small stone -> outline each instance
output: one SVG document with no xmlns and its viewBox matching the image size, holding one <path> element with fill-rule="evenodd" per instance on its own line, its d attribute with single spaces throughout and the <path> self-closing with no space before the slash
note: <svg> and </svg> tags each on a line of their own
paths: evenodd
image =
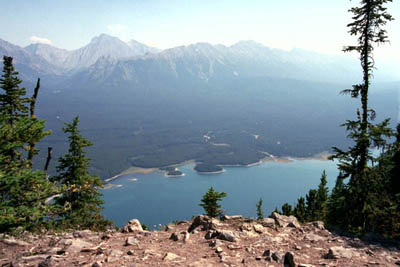
<svg viewBox="0 0 400 267">
<path fill-rule="evenodd" d="M 175 228 L 171 225 L 166 225 L 165 227 L 165 231 L 169 231 L 174 229 Z"/>
<path fill-rule="evenodd" d="M 174 233 L 172 233 L 169 239 L 175 241 L 179 241 L 179 237 L 178 234 Z"/>
<path fill-rule="evenodd" d="M 241 246 L 237 245 L 228 245 L 228 247 L 227 245 L 228 249 L 233 250 L 238 250 L 242 248 Z"/>
<path fill-rule="evenodd" d="M 94 235 L 94 233 L 92 231 L 88 230 L 84 230 L 80 231 L 77 231 L 73 233 L 73 237 L 78 238 L 86 238 Z"/>
<path fill-rule="evenodd" d="M 208 230 L 206 234 L 205 235 L 205 239 L 208 240 L 214 238 L 216 236 L 216 232 L 211 230 Z"/>
<path fill-rule="evenodd" d="M 228 231 L 218 231 L 218 233 L 217 238 L 223 240 L 231 242 L 236 242 L 237 240 L 237 239 L 233 234 L 232 232 Z"/>
<path fill-rule="evenodd" d="M 181 233 L 183 237 L 182 239 L 184 243 L 185 243 L 189 242 L 190 236 L 190 234 L 188 232 L 185 231 L 181 232 Z"/>
<path fill-rule="evenodd" d="M 100 238 L 103 240 L 108 240 L 113 236 L 110 234 L 105 234 Z"/>
<path fill-rule="evenodd" d="M 130 237 L 127 238 L 125 244 L 125 246 L 136 245 L 139 243 L 139 240 L 135 238 L 130 236 Z"/>
<path fill-rule="evenodd" d="M 272 255 L 272 259 L 277 262 L 280 262 L 281 261 L 283 257 L 281 253 L 279 252 L 274 252 Z"/>
<path fill-rule="evenodd" d="M 168 254 L 167 252 L 163 258 L 164 261 L 172 261 L 177 259 L 180 258 L 179 256 L 173 253 L 168 252 Z"/>
<path fill-rule="evenodd" d="M 222 221 L 237 220 L 243 220 L 243 216 L 237 215 L 230 216 L 226 215 L 223 215 L 221 219 Z"/>
<path fill-rule="evenodd" d="M 211 228 L 210 224 L 211 220 L 208 216 L 202 215 L 200 215 L 196 217 L 195 218 L 190 226 L 189 225 L 188 231 L 189 233 L 196 229 L 197 227 L 202 226 L 203 226 L 203 230 L 208 230 Z"/>
<path fill-rule="evenodd" d="M 218 247 L 224 244 L 219 240 L 212 240 L 209 244 L 210 247 Z"/>
<path fill-rule="evenodd" d="M 242 232 L 247 231 L 251 231 L 252 229 L 252 225 L 247 223 L 245 223 L 241 225 L 240 229 Z"/>
<path fill-rule="evenodd" d="M 38 264 L 38 267 L 51 267 L 56 266 L 54 261 L 50 255 L 49 257 L 45 258 L 47 259 L 43 261 Z"/>
<path fill-rule="evenodd" d="M 22 260 L 26 262 L 38 260 L 45 260 L 48 256 L 49 255 L 41 254 L 37 254 L 39 255 L 25 256 L 21 257 Z"/>
<path fill-rule="evenodd" d="M 365 251 L 365 253 L 371 256 L 375 256 L 375 255 L 372 251 L 368 249 L 368 250 Z"/>
<path fill-rule="evenodd" d="M 257 255 L 255 259 L 258 261 L 261 261 L 262 257 L 258 256 Z"/>
<path fill-rule="evenodd" d="M 297 245 L 293 248 L 296 250 L 301 250 L 302 248 L 302 247 Z"/>
<path fill-rule="evenodd" d="M 349 259 L 353 257 L 353 254 L 351 250 L 346 248 L 342 247 L 335 246 L 330 248 L 328 253 L 326 256 L 327 259 L 334 259 L 345 258 Z"/>
<path fill-rule="evenodd" d="M 0 241 L 4 243 L 5 244 L 12 246 L 27 246 L 30 244 L 28 243 L 20 240 L 12 239 L 6 239 L 8 238 L 4 239 L 0 238 Z"/>
<path fill-rule="evenodd" d="M 137 219 L 133 219 L 128 222 L 128 225 L 124 226 L 123 231 L 124 232 L 143 232 L 143 229 L 139 220 Z"/>
<path fill-rule="evenodd" d="M 52 248 L 45 253 L 50 254 L 54 255 L 52 254 L 58 254 L 59 252 L 59 251 L 63 250 L 59 247 L 54 247 Z"/>
<path fill-rule="evenodd" d="M 119 257 L 108 257 L 108 259 L 107 257 L 105 261 L 108 263 L 110 263 L 114 262 L 119 261 Z"/>
<path fill-rule="evenodd" d="M 275 223 L 280 227 L 287 227 L 287 226 L 296 228 L 300 228 L 301 226 L 298 221 L 296 217 L 292 216 L 288 216 L 280 215 L 279 213 L 273 212 L 271 216 L 274 220 L 275 218 Z"/>
<path fill-rule="evenodd" d="M 95 262 L 90 266 L 93 267 L 102 267 L 102 263 L 99 261 Z"/>
<path fill-rule="evenodd" d="M 294 256 L 291 252 L 287 252 L 285 255 L 284 260 L 284 266 L 287 267 L 296 267 L 295 261 L 294 260 Z"/>
<path fill-rule="evenodd" d="M 253 225 L 253 227 L 254 231 L 261 234 L 262 232 L 263 234 L 264 228 L 263 226 L 259 224 L 257 224 Z"/>
<path fill-rule="evenodd" d="M 222 254 L 223 250 L 221 247 L 217 247 L 216 249 L 216 253 L 220 254 L 221 252 Z"/>
<path fill-rule="evenodd" d="M 275 227 L 275 220 L 272 218 L 264 218 L 261 223 L 264 227 L 268 227 L 273 228 Z"/>
<path fill-rule="evenodd" d="M 321 230 L 325 230 L 324 222 L 320 221 L 314 221 L 316 222 L 312 222 L 312 225 L 316 228 Z"/>
<path fill-rule="evenodd" d="M 268 249 L 264 251 L 263 256 L 266 256 L 264 257 L 270 256 L 270 250 Z"/>
<path fill-rule="evenodd" d="M 124 251 L 113 249 L 109 251 L 109 256 L 114 257 L 121 257 L 124 253 L 122 252 Z"/>
<path fill-rule="evenodd" d="M 81 249 L 89 248 L 93 247 L 93 244 L 85 241 L 81 239 L 74 239 L 70 240 L 65 240 L 64 244 L 68 246 L 70 246 L 64 250 L 67 252 L 77 252 L 83 250 Z"/>
<path fill-rule="evenodd" d="M 127 255 L 131 255 L 130 256 L 134 255 L 134 251 L 132 250 L 128 250 L 127 253 Z"/>
<path fill-rule="evenodd" d="M 325 238 L 321 236 L 311 233 L 310 233 L 306 235 L 305 238 L 307 240 L 311 242 L 316 242 L 320 241 L 325 240 Z"/>
<path fill-rule="evenodd" d="M 289 222 L 288 227 L 297 228 L 301 228 L 301 226 L 299 222 L 297 220 L 296 218 L 296 220 Z"/>
</svg>

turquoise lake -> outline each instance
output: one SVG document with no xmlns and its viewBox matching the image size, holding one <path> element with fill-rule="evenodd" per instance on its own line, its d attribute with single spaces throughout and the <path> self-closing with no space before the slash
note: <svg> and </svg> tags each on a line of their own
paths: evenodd
<svg viewBox="0 0 400 267">
<path fill-rule="evenodd" d="M 263 210 L 265 216 L 269 215 L 276 207 L 280 208 L 284 202 L 294 205 L 299 197 L 305 196 L 309 189 L 317 187 L 323 170 L 327 172 L 328 185 L 330 189 L 334 186 L 338 172 L 336 163 L 331 161 L 309 160 L 295 160 L 289 163 L 267 162 L 251 167 L 225 167 L 225 173 L 210 175 L 202 175 L 193 170 L 194 165 L 190 164 L 178 168 L 185 173 L 185 177 L 167 178 L 160 172 L 153 172 L 146 174 L 123 175 L 110 183 L 121 186 L 102 190 L 104 203 L 103 213 L 106 218 L 114 221 L 117 226 L 123 226 L 131 219 L 136 218 L 151 228 L 157 228 L 159 224 L 164 225 L 176 220 L 186 220 L 196 215 L 203 213 L 203 209 L 199 205 L 200 199 L 212 185 L 216 191 L 227 193 L 227 197 L 221 202 L 222 207 L 228 215 L 242 215 L 246 217 L 256 217 L 256 204 L 259 199 L 263 198 Z"/>
</svg>

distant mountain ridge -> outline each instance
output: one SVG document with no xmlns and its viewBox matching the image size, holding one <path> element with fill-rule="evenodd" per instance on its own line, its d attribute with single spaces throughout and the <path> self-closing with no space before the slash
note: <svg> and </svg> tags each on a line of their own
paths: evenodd
<svg viewBox="0 0 400 267">
<path fill-rule="evenodd" d="M 123 65 L 153 64 L 169 66 L 167 71 L 179 76 L 189 73 L 194 76 L 205 81 L 219 78 L 223 79 L 227 76 L 264 76 L 333 82 L 342 81 L 353 82 L 359 79 L 358 74 L 359 64 L 356 59 L 342 55 L 338 56 L 324 55 L 301 49 L 294 49 L 290 51 L 269 48 L 254 41 L 240 41 L 232 46 L 212 45 L 208 43 L 198 43 L 186 46 L 180 46 L 164 50 L 148 46 L 135 40 L 125 43 L 118 38 L 106 34 L 102 34 L 93 38 L 86 46 L 71 51 L 59 48 L 46 44 L 35 43 L 23 48 L 0 39 L 0 53 L 14 56 L 16 63 L 22 65 L 21 70 L 22 74 L 31 80 L 33 76 L 54 75 L 68 76 L 81 71 L 93 74 L 93 68 L 98 69 L 96 62 L 100 60 L 99 64 L 104 64 L 104 59 L 108 58 L 111 64 L 116 64 L 118 60 Z M 391 81 L 400 79 L 390 67 L 381 66 L 375 76 L 377 80 Z M 126 80 L 132 74 L 124 73 Z M 108 78 L 109 74 L 103 72 Z"/>
<path fill-rule="evenodd" d="M 102 33 L 101 35 L 94 37 L 88 45 L 78 49 L 70 51 L 45 44 L 32 44 L 24 48 L 34 55 L 40 56 L 50 63 L 55 65 L 58 67 L 68 70 L 80 69 L 88 67 L 95 63 L 100 57 L 111 57 L 117 59 L 139 56 L 144 55 L 147 53 L 157 53 L 158 51 L 156 48 L 150 47 L 133 40 L 128 43 L 126 43 L 117 38 Z"/>
</svg>

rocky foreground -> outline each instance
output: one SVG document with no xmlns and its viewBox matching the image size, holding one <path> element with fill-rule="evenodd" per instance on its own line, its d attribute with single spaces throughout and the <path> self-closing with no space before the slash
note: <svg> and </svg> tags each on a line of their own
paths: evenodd
<svg viewBox="0 0 400 267">
<path fill-rule="evenodd" d="M 112 230 L 102 233 L 87 231 L 78 231 L 73 233 L 51 234 L 36 236 L 25 234 L 19 240 L 5 235 L 0 240 L 0 266 L 37 266 L 41 267 L 58 266 L 88 266 L 92 267 L 105 266 L 247 266 L 287 266 L 291 267 L 334 266 L 400 266 L 400 250 L 398 245 L 384 246 L 380 243 L 367 243 L 355 238 L 350 238 L 336 235 L 325 229 L 323 222 L 316 222 L 300 225 L 294 216 L 287 217 L 274 213 L 271 218 L 266 218 L 262 221 L 247 219 L 240 216 L 225 216 L 222 221 L 204 216 L 199 216 L 190 221 L 182 221 L 175 225 L 168 225 L 162 230 L 149 232 L 143 230 L 138 220 L 132 220 L 120 231 Z"/>
</svg>

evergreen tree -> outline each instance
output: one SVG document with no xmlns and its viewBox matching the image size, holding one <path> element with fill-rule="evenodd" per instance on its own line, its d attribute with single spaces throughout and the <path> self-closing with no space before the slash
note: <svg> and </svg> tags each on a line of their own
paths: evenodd
<svg viewBox="0 0 400 267">
<path fill-rule="evenodd" d="M 287 203 L 284 203 L 282 206 L 282 214 L 286 216 L 288 216 L 292 215 L 292 206 Z"/>
<path fill-rule="evenodd" d="M 257 214 L 257 218 L 258 220 L 262 220 L 264 219 L 264 215 L 262 209 L 262 207 L 263 201 L 261 197 L 260 199 L 257 203 L 256 206 Z"/>
<path fill-rule="evenodd" d="M 390 191 L 394 197 L 395 196 L 399 194 L 400 194 L 400 122 L 397 126 L 397 129 L 395 137 L 397 139 L 393 143 L 389 151 L 390 159 L 391 170 L 390 171 L 390 180 L 389 185 Z M 400 210 L 400 205 L 398 207 Z"/>
<path fill-rule="evenodd" d="M 49 219 L 56 218 L 64 209 L 64 207 L 50 205 L 45 201 L 50 197 L 59 193 L 62 190 L 53 183 L 48 181 L 44 172 L 35 170 L 25 169 L 19 169 L 6 172 L 0 170 L 0 232 L 4 232 L 11 231 L 18 227 L 23 227 L 23 229 L 33 231 L 44 227 L 48 227 L 50 222 Z"/>
<path fill-rule="evenodd" d="M 26 88 L 20 88 L 19 85 L 22 81 L 17 77 L 18 73 L 15 70 L 12 62 L 14 58 L 5 56 L 3 58 L 3 72 L 2 77 L 0 80 L 1 88 L 6 92 L 0 95 L 0 109 L 9 115 L 7 122 L 7 124 L 13 125 L 14 120 L 19 116 L 23 116 L 28 114 L 28 108 L 25 104 L 31 101 L 29 98 L 25 97 L 26 93 Z"/>
<path fill-rule="evenodd" d="M 19 134 L 20 134 L 21 127 L 16 126 L 16 119 L 27 116 L 28 108 L 25 104 L 29 102 L 29 99 L 25 97 L 26 93 L 26 88 L 20 88 L 19 85 L 22 81 L 18 77 L 18 72 L 15 71 L 13 64 L 13 57 L 3 56 L 3 73 L 0 80 L 1 88 L 4 91 L 0 95 L 0 110 L 2 118 L 2 140 L 3 140 L 0 153 L 4 156 L 0 164 L 0 168 L 14 169 L 23 166 L 22 157 L 22 153 L 18 150 L 23 147 L 24 143 L 21 139 Z M 23 137 L 28 136 L 24 134 Z"/>
<path fill-rule="evenodd" d="M 46 199 L 55 194 L 59 193 L 59 189 L 55 184 L 48 181 L 44 172 L 30 170 L 30 163 L 37 150 L 32 150 L 32 155 L 29 161 L 23 158 L 23 150 L 31 150 L 29 144 L 35 144 L 51 132 L 44 131 L 44 122 L 35 118 L 29 117 L 27 104 L 32 100 L 25 97 L 26 93 L 25 88 L 20 88 L 19 85 L 22 81 L 17 78 L 18 73 L 14 69 L 11 57 L 4 56 L 3 61 L 3 74 L 0 80 L 2 91 L 0 95 L 0 138 L 1 142 L 0 151 L 0 232 L 13 230 L 11 229 L 21 226 L 25 229 L 32 230 L 47 225 L 49 218 L 56 215 L 59 210 L 54 206 L 46 204 Z"/>
<path fill-rule="evenodd" d="M 294 213 L 293 211 L 294 216 L 299 220 L 297 221 L 304 223 L 306 220 L 306 208 L 305 201 L 304 197 L 300 197 L 297 202 L 297 204 L 295 208 L 294 209 Z"/>
<path fill-rule="evenodd" d="M 63 128 L 63 132 L 71 134 L 68 138 L 70 143 L 68 153 L 59 159 L 59 164 L 57 167 L 58 175 L 56 178 L 59 183 L 66 186 L 68 189 L 56 202 L 63 206 L 70 205 L 70 210 L 62 216 L 62 221 L 67 227 L 80 228 L 102 229 L 109 223 L 102 218 L 101 211 L 103 202 L 100 197 L 98 189 L 102 187 L 102 181 L 96 176 L 91 176 L 88 171 L 90 159 L 87 158 L 84 149 L 92 144 L 80 134 L 78 127 L 79 121 L 77 116 L 72 123 L 66 123 L 66 127 Z"/>
<path fill-rule="evenodd" d="M 339 199 L 331 200 L 331 203 L 341 200 L 345 202 L 339 207 L 344 207 L 343 214 L 341 214 L 342 219 L 331 214 L 328 218 L 333 219 L 332 224 L 340 223 L 342 227 L 352 231 L 361 232 L 369 230 L 369 219 L 368 208 L 370 200 L 368 198 L 372 183 L 369 182 L 371 169 L 367 163 L 375 161 L 369 151 L 371 145 L 382 147 L 386 145 L 386 140 L 383 136 L 391 136 L 391 130 L 387 127 L 390 120 L 386 120 L 379 124 L 375 125 L 371 123 L 375 116 L 375 112 L 368 107 L 368 95 L 370 84 L 370 80 L 374 66 L 373 54 L 374 44 L 382 44 L 387 42 L 386 30 L 382 28 L 387 22 L 392 20 L 391 15 L 386 12 L 385 4 L 392 0 L 360 0 L 361 7 L 354 7 L 349 11 L 353 13 L 353 22 L 348 25 L 350 29 L 349 33 L 358 37 L 358 44 L 345 47 L 344 52 L 350 52 L 355 51 L 359 53 L 361 65 L 363 73 L 363 82 L 360 84 L 353 85 L 352 89 L 343 90 L 343 94 L 349 94 L 354 98 L 360 97 L 361 101 L 361 111 L 357 110 L 357 120 L 349 120 L 342 125 L 350 132 L 348 136 L 356 144 L 347 151 L 344 151 L 338 148 L 334 148 L 335 154 L 332 158 L 339 159 L 339 165 L 340 175 L 338 178 L 342 183 L 345 178 L 350 178 L 347 184 L 340 190 L 336 190 L 334 196 Z M 338 195 L 340 191 L 344 195 Z M 336 210 L 332 206 L 330 210 Z"/>
<path fill-rule="evenodd" d="M 317 217 L 317 190 L 313 189 L 312 188 L 306 196 L 306 220 L 309 221 L 315 221 Z"/>
<path fill-rule="evenodd" d="M 316 202 L 316 219 L 319 220 L 325 220 L 326 214 L 326 207 L 329 194 L 329 190 L 327 186 L 327 179 L 325 170 L 324 170 L 321 176 L 320 183 L 317 191 Z"/>
<path fill-rule="evenodd" d="M 223 212 L 221 208 L 221 207 L 222 206 L 217 203 L 222 200 L 222 198 L 226 197 L 227 194 L 224 192 L 219 193 L 219 192 L 214 191 L 213 187 L 210 187 L 210 188 L 206 194 L 205 194 L 201 200 L 202 203 L 198 205 L 204 208 L 205 211 L 207 216 L 214 217 L 220 216 L 224 213 Z"/>
</svg>

